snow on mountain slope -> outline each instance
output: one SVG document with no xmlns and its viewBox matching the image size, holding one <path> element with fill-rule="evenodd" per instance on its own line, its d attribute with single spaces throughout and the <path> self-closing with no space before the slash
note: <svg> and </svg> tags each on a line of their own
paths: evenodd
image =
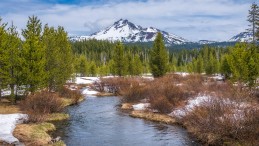
<svg viewBox="0 0 259 146">
<path fill-rule="evenodd" d="M 200 40 L 196 43 L 198 43 L 202 45 L 210 44 L 217 43 L 216 41 L 206 40 Z"/>
<path fill-rule="evenodd" d="M 190 42 L 183 38 L 173 34 L 168 33 L 152 27 L 144 28 L 138 25 L 136 25 L 128 21 L 129 20 L 119 19 L 121 20 L 115 22 L 114 24 L 110 26 L 105 29 L 95 33 L 89 36 L 82 36 L 70 37 L 70 39 L 76 41 L 74 40 L 93 39 L 102 40 L 119 41 L 128 43 L 133 42 L 149 42 L 154 41 L 157 33 L 161 32 L 164 38 L 164 40 L 167 45 L 176 44 L 182 44 L 188 42 Z"/>
<path fill-rule="evenodd" d="M 252 32 L 242 32 L 237 35 L 233 37 L 228 41 L 232 42 L 251 42 L 252 40 Z"/>
</svg>

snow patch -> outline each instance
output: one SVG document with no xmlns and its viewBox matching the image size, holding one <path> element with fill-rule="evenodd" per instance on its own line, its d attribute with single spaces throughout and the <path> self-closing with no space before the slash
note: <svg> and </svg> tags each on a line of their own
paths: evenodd
<svg viewBox="0 0 259 146">
<path fill-rule="evenodd" d="M 91 90 L 88 89 L 90 88 L 87 88 L 83 90 L 82 93 L 82 94 L 87 95 L 95 95 L 99 93 L 99 92 Z"/>
<path fill-rule="evenodd" d="M 223 76 L 218 74 L 212 77 L 211 78 L 217 81 L 222 81 L 226 78 Z"/>
<path fill-rule="evenodd" d="M 3 141 L 4 141 L 10 144 L 12 143 L 19 142 L 19 140 L 12 135 L 14 134 L 12 134 L 16 124 L 19 124 L 26 120 L 27 120 L 28 116 L 25 114 L 0 114 L 0 140 Z"/>
<path fill-rule="evenodd" d="M 142 76 L 143 79 L 152 80 L 150 81 L 154 80 L 154 77 L 153 76 Z"/>
<path fill-rule="evenodd" d="M 196 106 L 200 106 L 201 104 L 202 103 L 210 100 L 212 98 L 209 96 L 203 95 L 199 95 L 201 96 L 198 96 L 192 99 L 190 99 L 185 107 L 175 110 L 171 113 L 169 115 L 178 117 L 182 117 L 186 115 L 188 113 L 186 112 L 191 112 Z"/>
<path fill-rule="evenodd" d="M 180 75 L 184 77 L 190 74 L 186 72 L 175 72 L 175 74 Z"/>
<path fill-rule="evenodd" d="M 138 103 L 140 104 L 136 104 L 132 105 L 134 110 L 146 110 L 149 106 L 150 108 L 150 103 Z"/>
<path fill-rule="evenodd" d="M 99 78 L 97 77 L 76 77 L 75 83 L 78 84 L 91 84 L 97 81 L 99 81 Z"/>
</svg>

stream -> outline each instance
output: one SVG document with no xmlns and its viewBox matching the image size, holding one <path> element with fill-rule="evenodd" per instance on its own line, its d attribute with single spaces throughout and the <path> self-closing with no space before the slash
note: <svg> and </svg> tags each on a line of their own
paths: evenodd
<svg viewBox="0 0 259 146">
<path fill-rule="evenodd" d="M 67 146 L 146 146 L 193 146 L 200 145 L 193 140 L 184 128 L 178 126 L 162 124 L 141 119 L 129 117 L 128 113 L 118 110 L 118 105 L 120 101 L 120 97 L 100 97 L 88 96 L 85 101 L 75 106 L 68 107 L 66 112 L 70 114 L 70 119 L 64 122 L 56 124 L 57 126 L 57 130 L 54 134 L 54 136 L 61 136 L 63 141 L 65 142 Z"/>
</svg>

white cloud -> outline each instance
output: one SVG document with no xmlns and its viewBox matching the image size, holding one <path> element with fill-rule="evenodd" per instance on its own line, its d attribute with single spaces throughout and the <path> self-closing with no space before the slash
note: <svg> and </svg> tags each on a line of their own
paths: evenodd
<svg viewBox="0 0 259 146">
<path fill-rule="evenodd" d="M 201 39 L 222 40 L 226 40 L 247 28 L 248 23 L 246 22 L 246 18 L 251 2 L 247 1 L 225 0 L 161 0 L 135 1 L 110 1 L 102 4 L 94 5 L 90 4 L 78 5 L 62 5 L 30 2 L 32 0 L 25 0 L 17 5 L 15 9 L 8 10 L 6 6 L 10 6 L 10 3 L 15 4 L 15 0 L 8 2 L 4 0 L 0 2 L 0 8 L 4 10 L 0 14 L 3 17 L 4 21 L 9 21 L 13 20 L 15 25 L 19 28 L 23 28 L 25 27 L 28 16 L 37 15 L 44 23 L 48 23 L 55 26 L 59 25 L 64 26 L 67 31 L 72 34 L 80 32 L 86 32 L 91 33 L 110 25 L 115 21 L 121 18 L 125 18 L 134 23 L 146 27 L 153 26 L 171 33 L 174 33 L 187 39 L 194 41 Z"/>
</svg>

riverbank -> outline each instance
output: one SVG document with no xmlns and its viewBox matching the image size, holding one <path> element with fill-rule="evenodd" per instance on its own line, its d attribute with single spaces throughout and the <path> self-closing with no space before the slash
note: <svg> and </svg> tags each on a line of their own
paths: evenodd
<svg viewBox="0 0 259 146">
<path fill-rule="evenodd" d="M 65 146 L 64 142 L 62 140 L 53 138 L 48 133 L 55 130 L 56 129 L 54 125 L 52 122 L 65 120 L 69 119 L 69 115 L 61 112 L 62 113 L 53 113 L 46 115 L 45 114 L 45 118 L 44 122 L 36 123 L 26 123 L 14 125 L 14 127 L 10 134 L 11 134 L 18 139 L 20 143 L 22 143 L 26 145 L 39 145 L 60 146 Z M 2 101 L 0 104 L 0 114 L 3 115 L 7 115 L 7 116 L 11 114 L 23 113 L 24 112 L 20 110 L 19 105 L 12 105 L 8 99 L 2 99 Z M 69 106 L 75 104 L 73 100 L 71 99 L 65 98 L 61 98 L 64 104 L 64 106 Z M 11 146 L 16 145 L 13 143 L 18 143 L 15 140 L 7 142 L 0 139 L 0 145 Z M 81 102 L 86 99 L 82 95 L 82 99 L 81 97 L 78 102 Z M 7 121 L 8 123 L 11 121 Z"/>
<path fill-rule="evenodd" d="M 153 121 L 161 123 L 170 124 L 178 124 L 175 118 L 172 117 L 168 115 L 160 113 L 156 113 L 152 111 L 147 109 L 148 105 L 146 102 L 146 104 L 142 103 L 138 104 L 128 103 L 122 103 L 120 108 L 122 109 L 120 110 L 125 110 L 130 111 L 130 116 L 136 118 L 141 118 L 146 120 Z"/>
<path fill-rule="evenodd" d="M 117 91 L 122 97 L 121 102 L 123 103 L 121 108 L 131 112 L 131 116 L 153 121 L 163 122 L 164 117 L 162 118 L 156 118 L 164 114 L 173 118 L 175 123 L 179 124 L 186 128 L 188 132 L 197 138 L 201 143 L 209 145 L 239 144 L 258 145 L 259 139 L 257 135 L 259 134 L 258 123 L 259 111 L 258 104 L 259 106 L 258 97 L 254 94 L 256 90 L 252 91 L 241 85 L 237 85 L 226 81 L 219 81 L 218 77 L 211 77 L 193 74 L 184 76 L 172 74 L 161 78 L 157 78 L 151 81 L 144 80 L 140 80 L 137 78 L 123 78 L 111 79 L 104 82 L 114 89 L 120 89 Z M 149 104 L 149 107 L 142 109 L 134 109 Z"/>
<path fill-rule="evenodd" d="M 130 114 L 130 116 L 136 118 L 140 118 L 152 121 L 168 124 L 177 124 L 176 120 L 173 118 L 167 115 L 163 114 L 154 113 L 149 111 L 132 111 Z"/>
</svg>

